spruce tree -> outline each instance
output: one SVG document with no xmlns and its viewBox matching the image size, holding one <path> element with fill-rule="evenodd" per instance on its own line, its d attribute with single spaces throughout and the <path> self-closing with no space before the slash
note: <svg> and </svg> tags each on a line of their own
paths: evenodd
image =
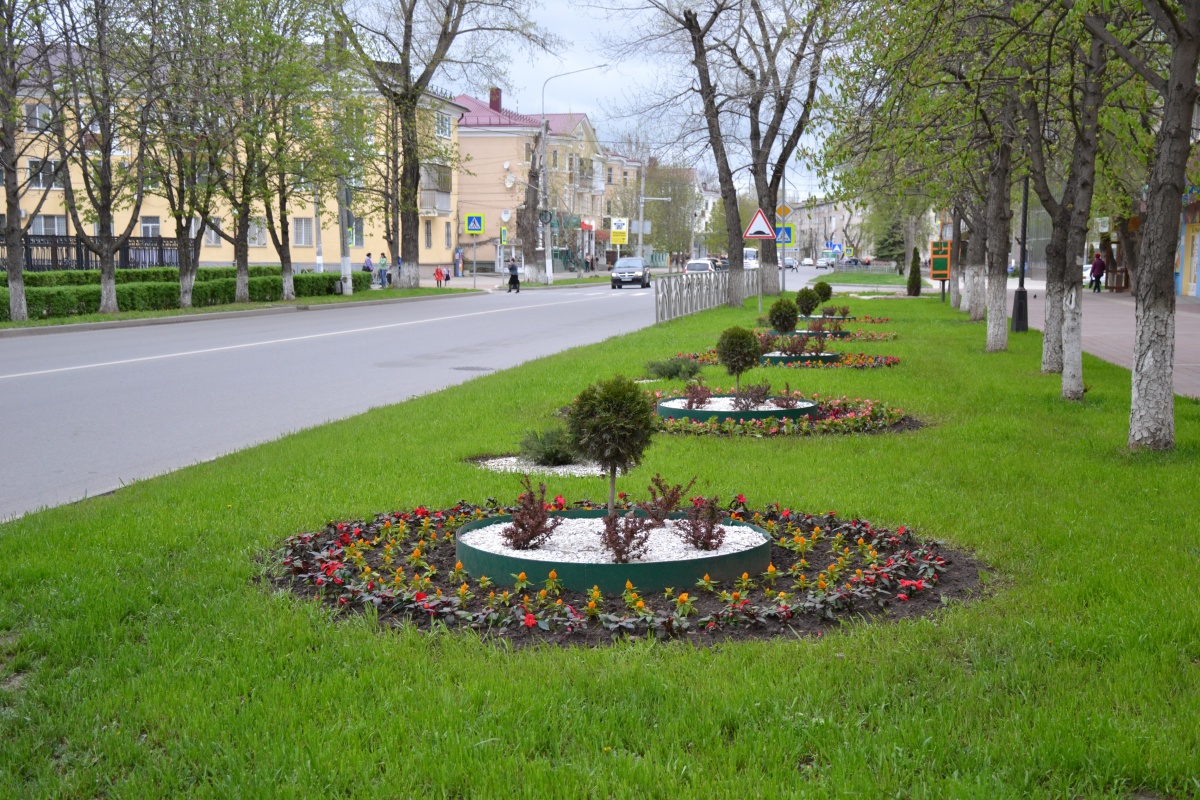
<svg viewBox="0 0 1200 800">
<path fill-rule="evenodd" d="M 918 248 L 914 247 L 912 253 L 907 283 L 907 295 L 915 297 L 920 296 L 922 280 L 921 275 L 921 262 Z"/>
</svg>

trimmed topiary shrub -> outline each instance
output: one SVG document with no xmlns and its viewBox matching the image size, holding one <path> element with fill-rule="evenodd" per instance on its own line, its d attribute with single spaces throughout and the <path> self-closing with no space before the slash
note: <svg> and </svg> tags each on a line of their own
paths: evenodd
<svg viewBox="0 0 1200 800">
<path fill-rule="evenodd" d="M 768 312 L 768 318 L 773 329 L 778 332 L 790 332 L 795 330 L 798 316 L 798 309 L 795 303 L 787 298 L 780 298 L 773 303 Z"/>
<path fill-rule="evenodd" d="M 758 340 L 752 331 L 736 326 L 724 331 L 718 340 L 716 347 L 717 358 L 730 375 L 734 376 L 736 390 L 740 392 L 740 374 L 757 365 L 761 353 Z"/>
<path fill-rule="evenodd" d="M 820 295 L 813 288 L 805 287 L 798 291 L 796 297 L 796 304 L 800 314 L 807 317 L 811 315 L 821 302 Z"/>
<path fill-rule="evenodd" d="M 819 281 L 812 285 L 813 290 L 817 292 L 821 303 L 828 302 L 831 298 L 833 293 L 832 286 L 825 281 Z"/>
<path fill-rule="evenodd" d="M 532 430 L 526 433 L 519 445 L 522 456 L 540 466 L 560 466 L 574 463 L 579 459 L 571 436 L 564 425 L 559 424 L 542 431 Z"/>
<path fill-rule="evenodd" d="M 675 379 L 688 380 L 701 373 L 701 365 L 693 359 L 680 357 L 673 357 L 664 361 L 651 361 L 646 363 L 646 371 L 650 377 L 660 379 Z"/>
<path fill-rule="evenodd" d="M 611 380 L 598 382 L 586 388 L 571 405 L 566 424 L 576 451 L 586 459 L 597 462 L 608 472 L 610 481 L 608 505 L 609 515 L 613 514 L 616 496 L 615 486 L 617 470 L 627 471 L 639 463 L 658 426 L 654 403 L 646 392 L 631 380 L 619 375 Z"/>
<path fill-rule="evenodd" d="M 915 297 L 920 296 L 921 290 L 921 263 L 919 250 L 914 246 L 912 254 L 907 282 L 907 295 Z"/>
</svg>

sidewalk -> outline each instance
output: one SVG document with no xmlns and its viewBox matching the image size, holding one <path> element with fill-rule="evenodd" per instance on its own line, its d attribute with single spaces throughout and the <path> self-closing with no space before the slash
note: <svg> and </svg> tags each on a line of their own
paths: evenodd
<svg viewBox="0 0 1200 800">
<path fill-rule="evenodd" d="M 1090 292 L 1085 284 L 1083 294 L 1083 348 L 1086 352 L 1129 369 L 1133 368 L 1135 320 L 1134 299 L 1130 293 Z M 1174 386 L 1176 394 L 1200 398 L 1200 299 L 1188 297 L 1176 297 L 1176 343 L 1174 373 Z M 1030 328 L 1043 330 L 1045 302 L 1044 282 L 1026 280 Z M 1017 282 L 1010 279 L 1008 286 L 1008 313 L 1011 314 L 1013 297 Z"/>
</svg>

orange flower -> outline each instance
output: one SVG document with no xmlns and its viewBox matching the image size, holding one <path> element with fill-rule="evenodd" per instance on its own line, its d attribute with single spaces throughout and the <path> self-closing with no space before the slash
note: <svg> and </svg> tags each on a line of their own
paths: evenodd
<svg viewBox="0 0 1200 800">
<path fill-rule="evenodd" d="M 556 571 L 552 569 L 549 574 L 549 579 L 551 580 L 555 580 L 557 579 L 557 575 Z"/>
</svg>

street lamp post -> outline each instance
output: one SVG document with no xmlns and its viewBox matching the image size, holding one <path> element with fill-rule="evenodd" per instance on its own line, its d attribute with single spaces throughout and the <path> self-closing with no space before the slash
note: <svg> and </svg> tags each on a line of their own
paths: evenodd
<svg viewBox="0 0 1200 800">
<path fill-rule="evenodd" d="M 545 92 L 547 84 L 553 79 L 606 67 L 609 65 L 605 63 L 560 73 L 547 77 L 543 84 L 541 96 L 541 140 L 540 167 L 542 198 L 542 208 L 548 210 L 549 206 L 548 193 L 548 174 L 546 156 L 546 141 L 548 137 L 548 127 L 545 112 Z M 544 243 L 546 278 L 547 284 L 553 284 L 552 247 L 548 236 L 542 234 L 545 223 L 541 222 L 539 217 L 539 237 Z"/>
<path fill-rule="evenodd" d="M 1011 327 L 1013 332 L 1028 332 L 1028 315 L 1027 294 L 1024 283 L 1027 258 L 1027 235 L 1029 192 L 1029 174 L 1025 175 L 1023 187 L 1021 234 L 1019 273 L 1019 285 L 1015 292 Z"/>
</svg>

